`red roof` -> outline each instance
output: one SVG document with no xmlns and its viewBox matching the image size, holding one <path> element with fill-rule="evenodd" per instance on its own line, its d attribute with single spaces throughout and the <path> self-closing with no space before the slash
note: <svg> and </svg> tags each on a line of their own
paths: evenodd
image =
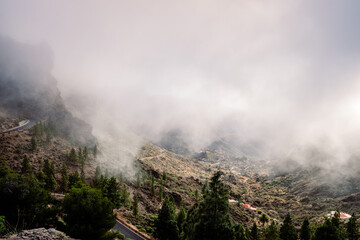
<svg viewBox="0 0 360 240">
<path fill-rule="evenodd" d="M 340 212 L 340 218 L 343 219 L 351 218 L 351 215 L 350 215 L 346 213 Z"/>
</svg>

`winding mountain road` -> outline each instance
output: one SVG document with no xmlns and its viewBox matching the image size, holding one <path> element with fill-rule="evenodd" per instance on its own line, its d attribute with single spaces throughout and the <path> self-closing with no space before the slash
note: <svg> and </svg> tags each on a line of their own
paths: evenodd
<svg viewBox="0 0 360 240">
<path fill-rule="evenodd" d="M 16 131 L 20 131 L 25 129 L 30 128 L 35 125 L 36 122 L 33 120 L 24 120 L 20 122 L 19 121 L 19 126 L 9 129 L 2 131 L 0 131 L 0 135 L 3 134 L 4 134 Z"/>
<path fill-rule="evenodd" d="M 145 240 L 147 239 L 143 237 L 136 233 L 132 230 L 117 220 L 115 226 L 111 229 L 114 230 L 119 231 L 123 234 L 125 235 L 125 239 L 130 238 L 128 239 L 139 240 Z"/>
</svg>

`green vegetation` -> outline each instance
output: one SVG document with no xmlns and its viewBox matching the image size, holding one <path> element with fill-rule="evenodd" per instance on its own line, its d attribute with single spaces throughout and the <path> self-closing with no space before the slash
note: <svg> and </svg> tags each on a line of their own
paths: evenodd
<svg viewBox="0 0 360 240">
<path fill-rule="evenodd" d="M 135 194 L 133 198 L 133 203 L 132 207 L 133 213 L 134 216 L 138 216 L 139 214 L 138 199 L 138 195 Z"/>
<path fill-rule="evenodd" d="M 73 188 L 65 197 L 63 201 L 64 216 L 64 220 L 67 224 L 67 233 L 74 237 L 84 239 L 97 239 L 104 238 L 106 233 L 115 225 L 115 217 L 112 212 L 113 210 L 113 205 L 110 200 L 103 196 L 102 191 L 85 186 L 79 188 Z"/>
<path fill-rule="evenodd" d="M 153 176 L 151 176 L 151 188 L 150 192 L 152 196 L 155 196 L 155 177 Z"/>
<path fill-rule="evenodd" d="M 265 234 L 264 232 L 265 238 L 265 240 L 277 240 L 281 239 L 279 237 L 279 231 L 277 226 L 273 220 L 270 225 L 271 226 L 268 226 L 265 230 Z"/>
<path fill-rule="evenodd" d="M 52 191 L 56 189 L 56 185 L 55 172 L 54 164 L 47 159 L 46 159 L 44 163 L 43 171 L 45 175 L 45 180 L 44 178 L 45 184 L 45 189 Z"/>
<path fill-rule="evenodd" d="M 359 230 L 356 221 L 357 220 L 354 214 L 352 214 L 352 216 L 347 224 L 347 231 L 348 239 L 351 240 L 358 240 L 359 238 Z"/>
<path fill-rule="evenodd" d="M 176 208 L 174 203 L 174 199 L 170 196 L 166 196 L 163 203 L 158 215 L 158 217 L 155 224 L 156 231 L 155 233 L 155 237 L 159 238 L 161 240 L 165 240 L 170 239 L 175 240 L 179 239 L 179 231 L 176 220 Z"/>
<path fill-rule="evenodd" d="M 97 145 L 95 145 L 93 149 L 93 154 L 96 159 L 98 152 Z"/>
<path fill-rule="evenodd" d="M 25 156 L 22 163 L 21 172 L 24 175 L 31 175 L 32 173 L 32 167 L 31 167 L 29 158 L 28 158 L 26 154 Z"/>
<path fill-rule="evenodd" d="M 254 222 L 251 228 L 250 233 L 250 240 L 258 240 L 260 239 L 259 235 L 259 231 L 256 223 Z"/>
<path fill-rule="evenodd" d="M 56 217 L 51 214 L 51 208 L 47 207 L 50 202 L 50 194 L 41 186 L 36 178 L 32 176 L 22 176 L 10 170 L 6 167 L 2 167 L 0 183 L 0 200 L 1 198 L 0 211 L 1 215 L 5 216 L 8 223 L 15 229 L 25 229 L 37 226 L 46 226 L 52 223 L 52 218 Z"/>
<path fill-rule="evenodd" d="M 269 221 L 269 220 L 268 216 L 264 213 L 263 213 L 260 218 L 259 220 L 264 226 L 266 222 L 267 224 Z"/>
<path fill-rule="evenodd" d="M 31 148 L 34 152 L 37 148 L 37 142 L 34 136 L 31 138 Z"/>
<path fill-rule="evenodd" d="M 66 164 L 63 164 L 63 165 L 61 173 L 62 178 L 61 179 L 61 189 L 62 191 L 66 191 L 68 188 L 69 183 L 69 179 L 68 172 Z"/>
<path fill-rule="evenodd" d="M 311 234 L 310 223 L 307 217 L 303 220 L 303 221 L 300 231 L 300 239 L 303 240 L 310 240 L 311 238 Z"/>
<path fill-rule="evenodd" d="M 2 235 L 5 231 L 6 230 L 5 223 L 5 216 L 0 216 L 0 235 Z"/>
<path fill-rule="evenodd" d="M 297 233 L 292 221 L 292 219 L 289 213 L 288 213 L 285 218 L 283 224 L 280 229 L 280 237 L 281 239 L 292 240 L 297 240 Z"/>
</svg>

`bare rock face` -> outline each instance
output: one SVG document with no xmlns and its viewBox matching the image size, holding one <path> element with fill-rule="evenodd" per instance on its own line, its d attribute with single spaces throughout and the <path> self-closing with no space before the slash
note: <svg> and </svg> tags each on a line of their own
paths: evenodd
<svg viewBox="0 0 360 240">
<path fill-rule="evenodd" d="M 12 240 L 34 239 L 41 240 L 76 240 L 67 236 L 62 232 L 59 231 L 52 228 L 48 229 L 43 228 L 39 228 L 37 229 L 25 230 L 20 233 L 16 236 L 13 236 L 7 239 Z"/>
</svg>

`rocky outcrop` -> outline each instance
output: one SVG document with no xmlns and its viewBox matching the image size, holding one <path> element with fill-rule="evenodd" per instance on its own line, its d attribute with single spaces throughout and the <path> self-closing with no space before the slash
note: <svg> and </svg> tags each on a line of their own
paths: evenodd
<svg viewBox="0 0 360 240">
<path fill-rule="evenodd" d="M 39 229 L 25 230 L 16 235 L 6 239 L 13 240 L 33 239 L 42 240 L 76 240 L 74 239 L 69 237 L 65 234 L 64 233 L 59 231 L 52 228 L 48 229 L 42 228 L 37 228 Z"/>
</svg>

